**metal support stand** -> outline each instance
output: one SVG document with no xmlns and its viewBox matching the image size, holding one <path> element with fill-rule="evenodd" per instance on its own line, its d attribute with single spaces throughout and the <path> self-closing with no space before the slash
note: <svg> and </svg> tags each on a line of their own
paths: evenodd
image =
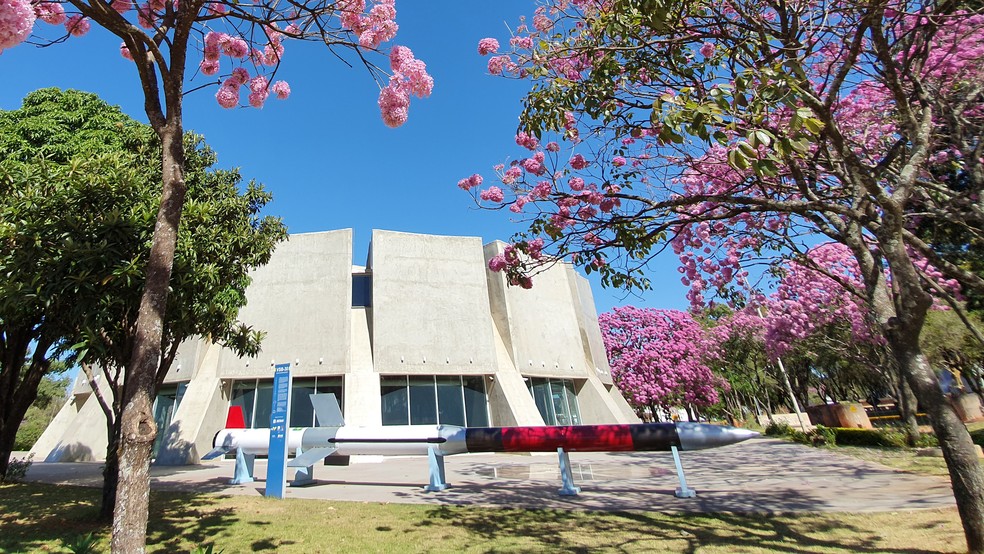
<svg viewBox="0 0 984 554">
<path fill-rule="evenodd" d="M 315 483 L 313 476 L 313 465 L 309 466 L 303 467 L 297 469 L 293 479 L 289 483 L 289 487 L 295 487 L 311 485 Z M 303 451 L 301 447 L 297 447 L 295 455 L 295 458 L 301 455 Z"/>
<path fill-rule="evenodd" d="M 445 471 L 444 456 L 438 454 L 433 446 L 428 448 L 429 472 L 429 484 L 423 488 L 429 492 L 434 492 L 443 491 L 451 486 L 446 482 Z"/>
<path fill-rule="evenodd" d="M 235 469 L 234 473 L 234 477 L 229 484 L 241 484 L 253 482 L 254 478 L 253 474 L 254 468 L 255 455 L 249 454 L 244 454 L 242 450 L 237 448 Z"/>
<path fill-rule="evenodd" d="M 575 486 L 574 482 L 568 453 L 562 448 L 558 448 L 559 464 L 560 473 L 562 481 L 562 488 L 557 492 L 561 496 L 577 496 L 581 491 L 580 487 Z"/>
<path fill-rule="evenodd" d="M 671 446 L 671 449 L 679 481 L 681 486 L 675 490 L 675 496 L 679 498 L 692 498 L 696 496 L 696 490 L 688 488 L 680 459 L 678 450 L 676 446 Z"/>
</svg>

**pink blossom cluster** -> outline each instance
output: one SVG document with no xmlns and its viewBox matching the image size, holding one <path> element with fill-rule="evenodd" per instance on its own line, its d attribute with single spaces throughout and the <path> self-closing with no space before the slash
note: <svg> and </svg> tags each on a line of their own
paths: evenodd
<svg viewBox="0 0 984 554">
<path fill-rule="evenodd" d="M 233 108 L 239 104 L 241 87 L 247 86 L 249 90 L 248 101 L 253 108 L 262 108 L 272 89 L 279 99 L 286 99 L 290 93 L 290 86 L 285 82 L 279 81 L 271 87 L 266 77 L 261 75 L 251 77 L 248 71 L 242 67 L 233 68 L 231 76 L 224 80 L 216 94 L 216 100 L 222 108 Z"/>
<path fill-rule="evenodd" d="M 0 0 L 0 52 L 17 45 L 26 40 L 30 34 L 37 16 L 30 0 Z"/>
<path fill-rule="evenodd" d="M 458 187 L 466 191 L 470 190 L 481 185 L 483 181 L 482 176 L 478 174 L 474 174 L 469 177 L 465 178 L 458 181 Z"/>
<path fill-rule="evenodd" d="M 878 341 L 880 336 L 875 330 L 864 298 L 857 296 L 864 288 L 857 262 L 849 249 L 840 243 L 826 243 L 811 249 L 807 254 L 810 263 L 824 269 L 825 273 L 802 263 L 789 263 L 776 291 L 768 301 L 768 323 L 766 335 L 767 349 L 773 357 L 780 356 L 792 348 L 796 342 L 823 331 L 829 325 L 840 322 L 847 323 L 855 341 L 869 343 Z M 848 288 L 831 278 L 827 273 L 834 275 L 845 282 Z"/>
<path fill-rule="evenodd" d="M 393 72 L 388 85 L 381 90 L 378 102 L 384 123 L 391 127 L 398 127 L 407 121 L 411 94 L 423 99 L 431 94 L 433 87 L 433 78 L 427 73 L 425 62 L 416 59 L 409 48 L 402 46 L 394 46 L 390 53 L 391 68 Z"/>
<path fill-rule="evenodd" d="M 711 345 L 701 326 L 687 312 L 625 306 L 600 315 L 599 321 L 615 384 L 637 409 L 655 406 L 666 409 L 691 405 L 701 407 L 718 402 L 717 388 L 726 385 L 710 371 L 704 359 Z"/>
<path fill-rule="evenodd" d="M 343 26 L 358 35 L 360 45 L 366 48 L 376 49 L 383 43 L 393 39 L 396 35 L 399 27 L 395 21 L 396 15 L 395 0 L 376 0 L 367 14 L 365 11 L 367 6 L 366 0 L 339 0 L 336 4 L 336 8 Z"/>
</svg>

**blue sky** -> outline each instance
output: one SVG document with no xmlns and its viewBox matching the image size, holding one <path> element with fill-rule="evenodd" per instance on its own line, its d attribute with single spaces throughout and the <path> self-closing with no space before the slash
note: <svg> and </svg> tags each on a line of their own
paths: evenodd
<svg viewBox="0 0 984 554">
<path fill-rule="evenodd" d="M 464 2 L 449 0 L 400 0 L 396 3 L 400 30 L 393 43 L 410 47 L 426 64 L 436 83 L 431 98 L 412 100 L 409 120 L 402 128 L 389 129 L 381 121 L 377 104 L 378 86 L 362 67 L 347 67 L 322 46 L 289 43 L 277 78 L 289 81 L 293 92 L 287 101 L 269 100 L 263 109 L 221 109 L 214 100 L 214 86 L 186 95 L 184 113 L 185 128 L 201 133 L 218 154 L 220 167 L 239 167 L 245 177 L 263 182 L 275 197 L 266 212 L 282 217 L 292 233 L 354 228 L 356 263 L 364 263 L 371 229 L 483 237 L 484 241 L 507 239 L 521 228 L 507 211 L 491 212 L 476 209 L 470 196 L 456 188 L 457 180 L 476 172 L 491 180 L 491 167 L 521 153 L 513 141 L 527 83 L 489 76 L 485 59 L 477 54 L 478 40 L 491 35 L 504 44 L 520 15 L 532 16 L 533 1 Z M 24 44 L 0 54 L 0 109 L 17 109 L 26 93 L 44 86 L 92 91 L 140 121 L 146 121 L 135 70 L 118 53 L 120 40 L 95 28 L 88 35 L 42 49 Z M 687 304 L 672 253 L 665 253 L 650 269 L 654 289 L 640 296 L 626 296 L 625 291 L 605 290 L 593 279 L 595 298 L 599 313 L 624 304 L 683 309 Z M 188 83 L 187 90 L 208 81 L 200 76 Z M 40 22 L 35 31 L 46 32 L 52 27 Z"/>
</svg>

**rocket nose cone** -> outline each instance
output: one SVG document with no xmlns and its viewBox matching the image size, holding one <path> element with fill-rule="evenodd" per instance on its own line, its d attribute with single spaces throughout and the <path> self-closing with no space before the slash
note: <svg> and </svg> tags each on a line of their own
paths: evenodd
<svg viewBox="0 0 984 554">
<path fill-rule="evenodd" d="M 736 427 L 706 424 L 682 422 L 676 424 L 677 430 L 681 445 L 681 449 L 687 451 L 718 447 L 741 442 L 760 435 L 758 432 Z"/>
</svg>

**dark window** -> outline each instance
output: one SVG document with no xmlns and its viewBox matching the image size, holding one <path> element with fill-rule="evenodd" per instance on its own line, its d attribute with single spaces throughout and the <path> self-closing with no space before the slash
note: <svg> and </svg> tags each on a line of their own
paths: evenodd
<svg viewBox="0 0 984 554">
<path fill-rule="evenodd" d="M 353 274 L 352 279 L 352 307 L 372 307 L 372 279 L 371 274 Z"/>
<path fill-rule="evenodd" d="M 409 423 L 409 402 L 406 377 L 381 377 L 382 413 L 382 421 L 383 425 L 405 425 Z"/>
</svg>

